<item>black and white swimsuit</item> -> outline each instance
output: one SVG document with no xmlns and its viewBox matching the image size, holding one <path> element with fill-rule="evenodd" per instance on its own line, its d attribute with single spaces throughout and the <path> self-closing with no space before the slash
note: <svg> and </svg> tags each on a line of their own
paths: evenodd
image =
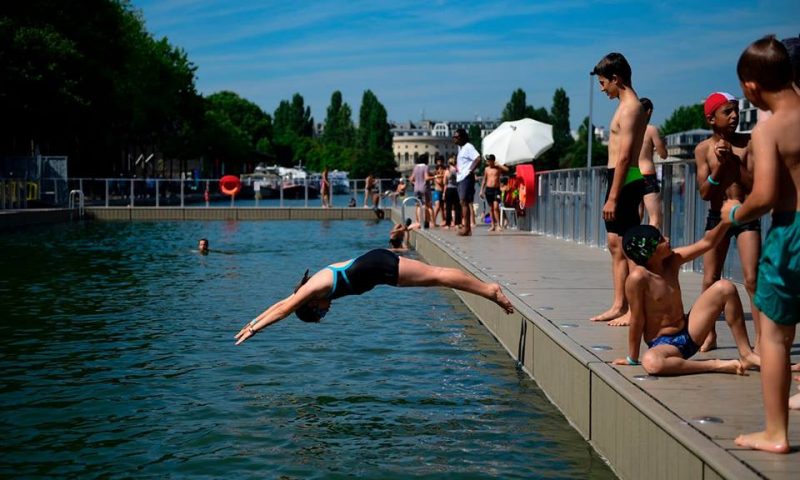
<svg viewBox="0 0 800 480">
<path fill-rule="evenodd" d="M 399 256 L 387 249 L 374 249 L 352 260 L 341 266 L 327 266 L 333 273 L 333 285 L 328 295 L 328 299 L 334 299 L 349 295 L 359 295 L 368 291 L 381 284 L 397 286 L 399 271 Z"/>
</svg>

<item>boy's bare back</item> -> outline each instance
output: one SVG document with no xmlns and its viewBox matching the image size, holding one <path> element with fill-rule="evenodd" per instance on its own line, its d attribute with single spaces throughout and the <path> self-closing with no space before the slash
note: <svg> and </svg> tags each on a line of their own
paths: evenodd
<svg viewBox="0 0 800 480">
<path fill-rule="evenodd" d="M 767 120 L 756 125 L 752 133 L 756 159 L 773 159 L 776 155 L 777 181 L 777 200 L 774 206 L 774 211 L 784 211 L 793 212 L 800 211 L 800 157 L 800 95 L 793 101 L 795 108 L 785 108 L 776 112 Z"/>
</svg>

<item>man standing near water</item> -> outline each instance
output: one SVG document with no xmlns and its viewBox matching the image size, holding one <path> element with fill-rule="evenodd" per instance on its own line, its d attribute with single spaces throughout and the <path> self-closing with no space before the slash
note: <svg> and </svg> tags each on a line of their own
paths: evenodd
<svg viewBox="0 0 800 480">
<path fill-rule="evenodd" d="M 469 143 L 469 137 L 465 129 L 459 127 L 456 131 L 453 137 L 454 143 L 459 146 L 457 157 L 457 178 L 458 192 L 460 199 L 462 213 L 463 229 L 457 232 L 459 236 L 471 236 L 472 220 L 474 217 L 474 212 L 472 212 L 472 204 L 474 200 L 475 190 L 475 179 L 474 170 L 481 160 L 481 156 L 471 143 Z"/>
<path fill-rule="evenodd" d="M 612 258 L 612 271 L 614 290 L 613 305 L 605 312 L 590 319 L 594 321 L 612 321 L 608 325 L 617 326 L 629 325 L 630 318 L 624 288 L 628 273 L 628 264 L 622 249 L 622 237 L 628 229 L 640 223 L 639 206 L 643 199 L 644 187 L 644 180 L 637 163 L 641 150 L 647 122 L 646 114 L 636 93 L 633 89 L 631 79 L 632 74 L 630 65 L 622 54 L 614 52 L 607 55 L 593 68 L 591 75 L 597 75 L 601 90 L 611 99 L 619 99 L 620 102 L 610 124 L 611 131 L 608 148 L 607 180 L 608 184 L 605 204 L 602 211 L 607 233 L 608 248 Z"/>
</svg>

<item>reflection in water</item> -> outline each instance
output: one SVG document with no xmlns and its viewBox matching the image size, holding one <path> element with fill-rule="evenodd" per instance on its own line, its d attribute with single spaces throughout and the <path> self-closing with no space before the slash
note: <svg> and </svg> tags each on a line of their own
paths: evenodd
<svg viewBox="0 0 800 480">
<path fill-rule="evenodd" d="M 612 473 L 468 311 L 449 290 L 379 288 L 361 297 L 339 299 L 323 322 L 314 326 L 288 318 L 237 348 L 232 340 L 241 325 L 290 291 L 305 268 L 316 269 L 386 243 L 390 222 L 289 222 L 187 222 L 71 224 L 32 228 L 0 236 L 0 302 L 6 311 L 0 321 L 3 367 L 0 383 L 0 421 L 5 425 L 0 476 L 168 476 L 325 478 L 346 475 L 385 478 L 440 475 L 449 478 L 612 478 Z M 213 251 L 206 257 L 191 252 L 199 237 L 208 237 Z"/>
</svg>

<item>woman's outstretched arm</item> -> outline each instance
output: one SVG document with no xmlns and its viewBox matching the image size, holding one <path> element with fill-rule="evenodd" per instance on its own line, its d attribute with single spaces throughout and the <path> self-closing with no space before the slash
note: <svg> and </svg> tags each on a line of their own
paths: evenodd
<svg viewBox="0 0 800 480">
<path fill-rule="evenodd" d="M 291 314 L 299 308 L 305 303 L 311 300 L 324 297 L 330 290 L 332 286 L 332 273 L 326 269 L 316 273 L 292 295 L 274 304 L 244 326 L 235 337 L 237 345 L 241 344 L 260 330 L 285 318 Z"/>
</svg>

